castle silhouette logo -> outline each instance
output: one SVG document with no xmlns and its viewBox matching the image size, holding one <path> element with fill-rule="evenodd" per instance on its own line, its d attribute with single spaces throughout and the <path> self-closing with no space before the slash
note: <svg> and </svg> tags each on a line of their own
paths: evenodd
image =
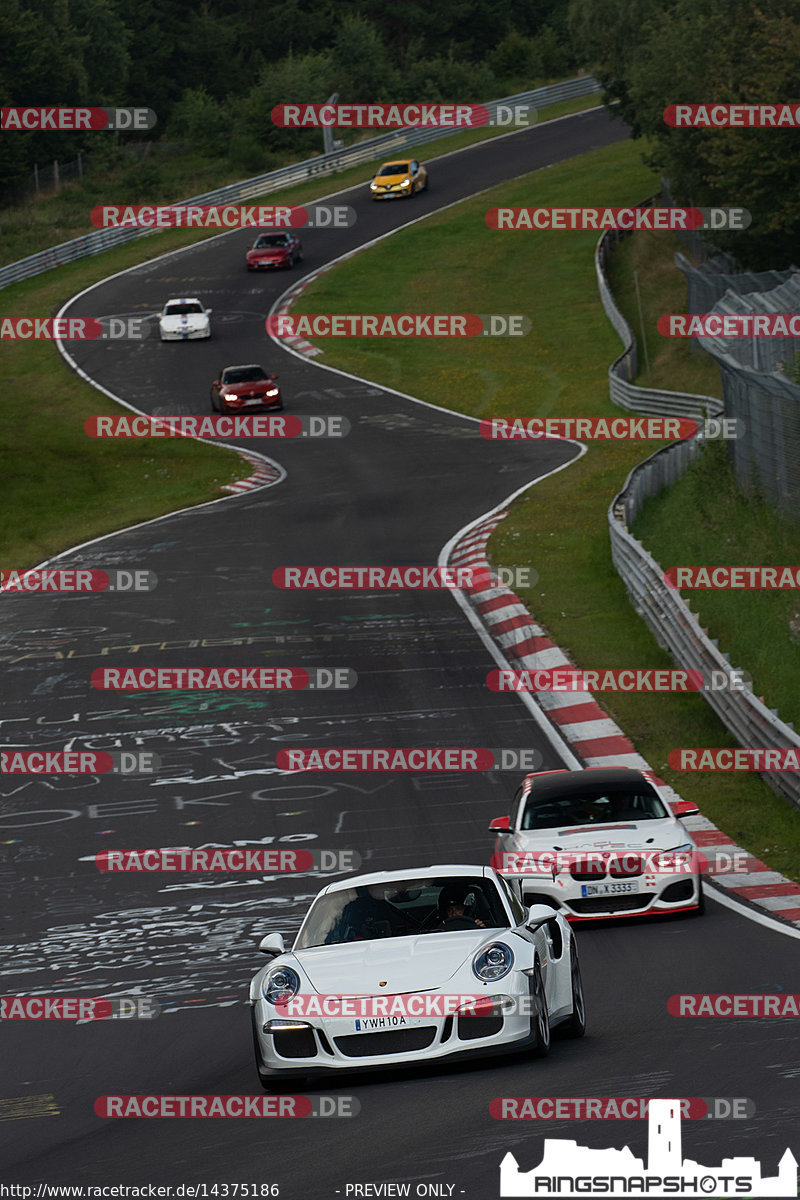
<svg viewBox="0 0 800 1200">
<path fill-rule="evenodd" d="M 598 1150 L 580 1146 L 573 1140 L 545 1139 L 542 1160 L 538 1168 L 522 1173 L 514 1156 L 508 1152 L 500 1164 L 500 1196 L 509 1197 L 637 1196 L 660 1197 L 797 1197 L 798 1162 L 788 1147 L 781 1158 L 776 1177 L 762 1177 L 760 1162 L 753 1158 L 725 1158 L 719 1167 L 705 1167 L 692 1160 L 682 1158 L 680 1101 L 676 1099 L 651 1099 L 649 1107 L 648 1162 L 635 1158 L 629 1148 Z"/>
</svg>

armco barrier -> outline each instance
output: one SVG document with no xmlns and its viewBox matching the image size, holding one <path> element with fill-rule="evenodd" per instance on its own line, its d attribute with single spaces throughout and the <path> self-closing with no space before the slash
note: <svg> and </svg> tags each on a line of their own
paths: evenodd
<svg viewBox="0 0 800 1200">
<path fill-rule="evenodd" d="M 628 530 L 644 499 L 679 479 L 702 448 L 695 438 L 661 449 L 631 471 L 622 490 L 613 498 L 608 513 L 612 558 L 636 611 L 642 616 L 661 646 L 671 652 L 680 667 L 700 670 L 708 680 L 713 670 L 731 672 L 730 659 L 701 628 L 698 621 L 678 592 L 664 584 L 662 568 Z M 722 402 L 710 397 L 641 388 L 628 382 L 636 372 L 636 346 L 630 328 L 614 302 L 605 272 L 608 250 L 617 231 L 608 231 L 599 238 L 595 256 L 598 284 L 603 307 L 626 347 L 609 369 L 610 399 L 623 407 L 686 417 L 719 416 L 723 410 Z M 800 736 L 748 689 L 737 691 L 705 692 L 701 693 L 741 745 L 748 747 L 800 748 Z M 792 773 L 764 772 L 763 777 L 775 791 L 800 807 L 800 775 Z"/>
<path fill-rule="evenodd" d="M 174 203 L 178 205 L 208 205 L 232 203 L 253 199 L 304 181 L 316 175 L 329 175 L 362 163 L 370 162 L 386 153 L 393 153 L 453 134 L 454 130 L 435 127 L 423 128 L 408 127 L 388 132 L 348 147 Z M 142 229 L 97 230 L 0 268 L 0 288 L 86 256 L 95 255 L 113 247 L 155 231 Z M 591 75 L 585 76 L 486 103 L 492 120 L 496 119 L 498 105 L 528 104 L 540 108 L 598 92 L 601 87 Z"/>
</svg>

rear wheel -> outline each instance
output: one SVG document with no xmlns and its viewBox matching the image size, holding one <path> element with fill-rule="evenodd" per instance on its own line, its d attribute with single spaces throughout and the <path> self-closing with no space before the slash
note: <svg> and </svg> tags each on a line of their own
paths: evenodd
<svg viewBox="0 0 800 1200">
<path fill-rule="evenodd" d="M 549 1053 L 551 1041 L 551 1034 L 547 1004 L 540 964 L 537 957 L 530 985 L 531 1015 L 530 1020 L 530 1030 L 532 1038 L 531 1053 L 533 1057 L 544 1057 Z"/>
<path fill-rule="evenodd" d="M 579 962 L 574 940 L 570 948 L 570 970 L 573 1011 L 569 1019 L 562 1024 L 559 1028 L 563 1035 L 570 1038 L 583 1037 L 586 1028 L 584 995 Z"/>
</svg>

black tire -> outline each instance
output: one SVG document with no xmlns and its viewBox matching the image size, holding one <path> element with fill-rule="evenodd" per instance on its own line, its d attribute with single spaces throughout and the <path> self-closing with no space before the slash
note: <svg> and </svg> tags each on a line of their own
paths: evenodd
<svg viewBox="0 0 800 1200">
<path fill-rule="evenodd" d="M 571 985 L 573 1004 L 573 1011 L 570 1017 L 559 1026 L 559 1032 L 564 1036 L 570 1038 L 578 1038 L 584 1036 L 586 1025 L 584 995 L 579 961 L 574 941 L 572 941 L 570 949 Z"/>
<path fill-rule="evenodd" d="M 545 1057 L 549 1052 L 551 1044 L 551 1033 L 544 986 L 538 957 L 535 963 L 533 976 L 530 983 L 530 997 L 532 1005 L 532 1009 L 530 1018 L 532 1039 L 530 1051 L 532 1057 L 538 1058 Z"/>
</svg>

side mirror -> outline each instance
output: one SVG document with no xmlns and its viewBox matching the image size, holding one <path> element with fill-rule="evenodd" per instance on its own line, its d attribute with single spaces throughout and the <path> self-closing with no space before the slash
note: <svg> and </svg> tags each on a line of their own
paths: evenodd
<svg viewBox="0 0 800 1200">
<path fill-rule="evenodd" d="M 525 923 L 526 927 L 530 929 L 535 929 L 550 920 L 555 916 L 556 910 L 545 904 L 535 904 L 528 908 Z"/>
<path fill-rule="evenodd" d="M 490 832 L 510 832 L 510 817 L 506 816 L 502 816 L 492 820 L 488 828 Z"/>
<path fill-rule="evenodd" d="M 219 387 L 220 385 L 220 380 L 216 380 L 212 382 L 212 387 Z"/>
<path fill-rule="evenodd" d="M 213 311 L 213 309 L 209 308 L 208 307 L 205 311 L 206 315 L 211 315 L 211 314 Z"/>
<path fill-rule="evenodd" d="M 699 815 L 700 811 L 695 802 L 685 801 L 671 802 L 671 806 L 674 816 L 678 818 Z"/>
<path fill-rule="evenodd" d="M 270 934 L 263 937 L 259 943 L 258 947 L 261 952 L 272 956 L 276 956 L 285 952 L 285 943 L 282 935 L 278 934 Z"/>
<path fill-rule="evenodd" d="M 252 249 L 253 248 L 252 244 L 248 244 L 246 248 L 248 251 Z"/>
</svg>

